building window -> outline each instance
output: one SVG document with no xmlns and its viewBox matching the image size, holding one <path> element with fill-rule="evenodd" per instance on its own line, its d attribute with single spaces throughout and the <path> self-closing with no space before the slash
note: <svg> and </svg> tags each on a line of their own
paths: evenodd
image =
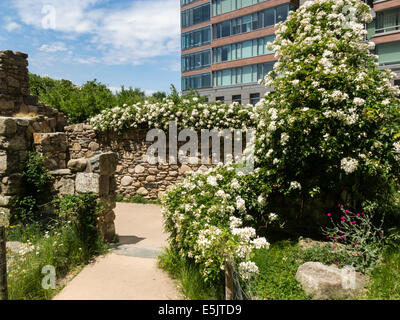
<svg viewBox="0 0 400 320">
<path fill-rule="evenodd" d="M 200 74 L 191 76 L 183 77 L 182 80 L 182 90 L 184 91 L 192 89 L 198 89 L 207 88 L 211 87 L 211 74 L 209 73 L 203 73 L 205 74 Z"/>
<path fill-rule="evenodd" d="M 186 28 L 200 23 L 205 22 L 210 20 L 210 4 L 208 3 L 203 5 L 185 10 L 185 11 L 181 12 L 181 26 L 182 28 Z"/>
<path fill-rule="evenodd" d="M 375 27 L 375 33 L 377 34 L 386 32 L 395 31 L 400 29 L 400 8 L 396 8 L 392 9 L 378 12 L 376 16 Z"/>
<path fill-rule="evenodd" d="M 185 72 L 204 68 L 209 67 L 211 64 L 211 50 L 207 50 L 209 51 L 197 52 L 195 53 L 182 56 L 182 72 Z"/>
<path fill-rule="evenodd" d="M 213 39 L 218 39 L 220 38 L 242 33 L 245 33 L 265 27 L 273 26 L 277 23 L 281 21 L 286 21 L 289 11 L 295 8 L 292 4 L 286 4 L 272 8 L 271 8 L 258 12 L 233 19 L 221 22 L 213 25 Z"/>
<path fill-rule="evenodd" d="M 259 102 L 260 100 L 260 94 L 258 93 L 252 93 L 254 94 L 250 94 L 250 104 L 254 105 L 253 106 Z"/>
<path fill-rule="evenodd" d="M 207 27 L 205 28 L 199 29 L 189 32 L 182 34 L 182 50 L 186 50 L 192 48 L 206 45 L 211 43 L 211 27 Z"/>
<path fill-rule="evenodd" d="M 267 49 L 267 42 L 273 42 L 275 38 L 275 35 L 271 35 L 264 37 L 260 38 L 227 45 L 221 47 L 213 48 L 213 63 L 217 63 L 222 62 L 258 56 L 261 55 L 271 54 L 274 52 Z"/>
<path fill-rule="evenodd" d="M 267 63 L 251 65 L 230 69 L 226 69 L 213 72 L 213 86 L 223 86 L 240 84 L 245 83 L 249 83 L 256 82 L 260 79 L 264 78 L 267 73 L 273 69 L 274 62 L 269 62 Z"/>
<path fill-rule="evenodd" d="M 213 16 L 219 15 L 222 14 L 239 9 L 259 3 L 267 1 L 268 0 L 212 0 L 212 4 Z"/>
<path fill-rule="evenodd" d="M 193 3 L 197 1 L 200 1 L 198 0 L 181 0 L 181 6 L 183 6 Z"/>
<path fill-rule="evenodd" d="M 238 102 L 239 104 L 243 103 L 241 101 L 241 95 L 233 95 L 232 98 L 232 102 Z"/>
<path fill-rule="evenodd" d="M 400 41 L 395 42 L 387 43 L 377 45 L 376 48 L 376 54 L 379 56 L 378 61 L 380 65 L 387 65 L 400 64 Z"/>
<path fill-rule="evenodd" d="M 220 102 L 224 103 L 224 96 L 218 96 L 220 97 L 216 97 L 216 101 L 220 101 Z"/>
</svg>

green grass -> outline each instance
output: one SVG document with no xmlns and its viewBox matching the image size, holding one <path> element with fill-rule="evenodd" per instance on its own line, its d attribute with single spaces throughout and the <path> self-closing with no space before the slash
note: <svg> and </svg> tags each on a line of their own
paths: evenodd
<svg viewBox="0 0 400 320">
<path fill-rule="evenodd" d="M 255 254 L 254 260 L 259 268 L 259 273 L 255 281 L 256 289 L 256 295 L 259 299 L 268 300 L 307 300 L 309 299 L 305 293 L 301 288 L 301 285 L 296 281 L 295 276 L 298 268 L 303 262 L 300 256 L 300 250 L 297 245 L 287 241 L 281 241 L 270 245 L 272 246 L 267 250 L 258 250 Z"/>
<path fill-rule="evenodd" d="M 146 198 L 139 194 L 129 198 L 122 196 L 124 195 L 118 194 L 117 193 L 116 200 L 118 202 L 132 203 L 141 204 L 155 204 L 160 205 L 161 203 L 161 201 L 159 199 L 153 200 L 146 199 Z"/>
<path fill-rule="evenodd" d="M 182 292 L 186 299 L 191 300 L 219 300 L 224 298 L 224 286 L 223 282 L 216 283 L 212 286 L 204 282 L 197 266 L 193 263 L 175 254 L 167 248 L 158 258 L 158 263 L 160 267 L 168 272 L 173 278 L 177 280 Z"/>
<path fill-rule="evenodd" d="M 8 288 L 10 300 L 43 300 L 50 299 L 58 293 L 61 287 L 54 289 L 44 289 L 42 286 L 42 281 L 45 275 L 42 272 L 43 267 L 49 265 L 55 267 L 57 280 L 61 280 L 70 272 L 81 266 L 87 264 L 94 255 L 105 253 L 108 247 L 99 236 L 94 245 L 90 246 L 90 250 L 86 250 L 87 246 L 82 242 L 77 234 L 76 227 L 72 224 L 62 224 L 52 229 L 47 236 L 39 228 L 34 226 L 24 227 L 16 227 L 7 231 L 7 240 L 12 241 L 29 242 L 33 247 L 33 251 L 22 255 L 17 256 L 15 261 L 8 270 Z"/>
<path fill-rule="evenodd" d="M 297 243 L 289 241 L 279 241 L 271 245 L 269 250 L 259 250 L 255 252 L 254 260 L 259 268 L 259 273 L 252 285 L 255 289 L 254 294 L 258 299 L 267 300 L 310 300 L 301 287 L 300 283 L 296 281 L 295 277 L 298 267 L 308 261 L 316 261 L 328 259 L 324 250 L 320 252 L 315 248 L 304 251 L 299 248 Z M 177 256 L 171 250 L 166 250 L 159 258 L 159 266 L 170 273 L 172 277 L 177 279 L 185 297 L 190 300 L 223 299 L 224 285 L 223 281 L 212 286 L 205 284 L 197 267 L 191 262 Z M 373 271 L 370 282 L 366 289 L 366 294 L 358 299 L 363 300 L 400 300 L 400 247 L 391 247 L 385 252 L 382 264 Z"/>
<path fill-rule="evenodd" d="M 367 288 L 367 293 L 365 297 L 361 297 L 364 299 L 373 300 L 400 300 L 400 247 L 398 246 L 394 248 L 390 248 L 385 252 L 381 266 L 377 267 L 372 274 L 371 282 Z"/>
</svg>

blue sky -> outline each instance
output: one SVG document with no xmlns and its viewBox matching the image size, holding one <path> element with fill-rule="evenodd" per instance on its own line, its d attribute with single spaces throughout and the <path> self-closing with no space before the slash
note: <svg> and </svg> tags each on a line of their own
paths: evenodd
<svg viewBox="0 0 400 320">
<path fill-rule="evenodd" d="M 58 79 L 67 79 L 79 85 L 95 78 L 115 90 L 122 85 L 126 87 L 140 88 L 150 94 L 155 91 L 169 91 L 170 84 L 174 84 L 180 91 L 180 31 L 179 0 L 0 0 L 0 50 L 9 49 L 15 51 L 21 51 L 29 54 L 30 72 Z"/>
</svg>

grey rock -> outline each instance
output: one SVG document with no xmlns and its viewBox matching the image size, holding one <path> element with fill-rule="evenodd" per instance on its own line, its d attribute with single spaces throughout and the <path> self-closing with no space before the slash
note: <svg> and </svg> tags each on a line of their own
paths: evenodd
<svg viewBox="0 0 400 320">
<path fill-rule="evenodd" d="M 70 161 L 69 159 L 67 166 L 71 171 L 76 172 L 84 172 L 87 166 L 87 160 L 85 159 L 71 159 Z"/>
<path fill-rule="evenodd" d="M 124 176 L 121 180 L 121 184 L 124 186 L 128 186 L 132 184 L 133 180 L 133 178 L 129 176 Z"/>
<path fill-rule="evenodd" d="M 296 280 L 300 282 L 304 291 L 315 300 L 344 299 L 353 299 L 362 294 L 365 285 L 368 281 L 368 277 L 365 276 L 358 272 L 352 272 L 346 268 L 340 269 L 335 266 L 326 266 L 319 262 L 307 262 L 299 267 L 296 274 Z"/>
</svg>

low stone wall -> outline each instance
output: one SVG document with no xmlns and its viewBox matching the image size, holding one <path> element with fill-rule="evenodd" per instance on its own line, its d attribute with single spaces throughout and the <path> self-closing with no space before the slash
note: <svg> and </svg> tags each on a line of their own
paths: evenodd
<svg viewBox="0 0 400 320">
<path fill-rule="evenodd" d="M 203 165 L 199 164 L 193 165 L 175 165 L 151 164 L 147 162 L 147 151 L 152 142 L 146 142 L 146 138 L 147 130 L 141 129 L 133 129 L 129 130 L 123 134 L 118 134 L 114 132 L 96 133 L 91 126 L 84 124 L 79 124 L 66 127 L 65 129 L 68 137 L 69 152 L 71 159 L 84 158 L 90 157 L 103 151 L 108 152 L 115 152 L 118 157 L 118 164 L 116 170 L 117 193 L 127 197 L 131 197 L 138 194 L 150 199 L 157 199 L 165 192 L 168 186 L 182 180 L 183 177 L 190 172 L 200 170 L 204 171 L 209 169 L 212 165 Z"/>
</svg>

